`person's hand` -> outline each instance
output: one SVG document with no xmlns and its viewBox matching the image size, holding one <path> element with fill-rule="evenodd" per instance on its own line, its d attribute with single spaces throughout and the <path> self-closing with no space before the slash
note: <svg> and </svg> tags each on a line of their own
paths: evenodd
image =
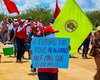
<svg viewBox="0 0 100 80">
<path fill-rule="evenodd" d="M 28 54 L 31 55 L 32 54 L 32 50 L 29 50 Z"/>
<path fill-rule="evenodd" d="M 3 23 L 6 24 L 7 22 L 7 17 L 5 15 L 3 18 Z"/>
<path fill-rule="evenodd" d="M 100 49 L 97 50 L 100 52 Z"/>
<path fill-rule="evenodd" d="M 68 49 L 71 50 L 71 46 L 69 44 Z"/>
<path fill-rule="evenodd" d="M 14 39 L 13 40 L 12 38 L 11 43 L 14 43 Z"/>
</svg>

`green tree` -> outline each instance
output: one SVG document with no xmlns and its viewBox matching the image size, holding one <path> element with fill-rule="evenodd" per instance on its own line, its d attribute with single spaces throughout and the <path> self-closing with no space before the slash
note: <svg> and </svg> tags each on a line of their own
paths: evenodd
<svg viewBox="0 0 100 80">
<path fill-rule="evenodd" d="M 0 21 L 2 21 L 3 17 L 6 16 L 8 16 L 2 13 L 0 15 Z"/>
<path fill-rule="evenodd" d="M 96 27 L 100 26 L 100 11 L 96 10 L 98 11 L 94 11 L 88 12 L 86 13 L 88 17 L 94 26 L 95 27 Z"/>
<path fill-rule="evenodd" d="M 27 18 L 31 17 L 35 20 L 38 19 L 36 20 L 41 19 L 45 25 L 48 25 L 50 21 L 53 16 L 53 14 L 51 10 L 49 9 L 44 8 L 37 6 L 39 7 L 37 7 L 33 9 L 29 9 L 25 11 L 27 12 L 20 14 L 22 15 L 10 17 L 11 18 L 19 18 L 19 17 L 23 19 L 27 19 Z"/>
</svg>

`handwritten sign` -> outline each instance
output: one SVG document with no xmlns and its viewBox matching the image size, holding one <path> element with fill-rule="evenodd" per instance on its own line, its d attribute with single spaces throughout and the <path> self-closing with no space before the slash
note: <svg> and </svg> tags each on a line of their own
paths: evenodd
<svg viewBox="0 0 100 80">
<path fill-rule="evenodd" d="M 33 38 L 31 44 L 32 55 L 31 56 L 32 64 L 34 68 L 68 68 L 69 58 L 69 52 L 68 48 L 70 40 L 71 39 L 65 38 L 47 38 L 39 37 L 41 38 L 37 37 L 39 38 Z"/>
</svg>

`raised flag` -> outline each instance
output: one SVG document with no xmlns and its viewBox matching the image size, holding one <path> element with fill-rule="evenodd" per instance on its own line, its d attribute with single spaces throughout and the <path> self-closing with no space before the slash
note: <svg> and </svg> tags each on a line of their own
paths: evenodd
<svg viewBox="0 0 100 80">
<path fill-rule="evenodd" d="M 88 19 L 86 15 L 81 9 L 75 1 L 76 0 L 68 0 L 60 13 L 54 23 L 53 26 L 55 30 L 59 30 L 59 33 L 56 33 L 55 36 L 57 37 L 70 38 L 71 51 L 70 52 L 71 55 L 75 54 L 80 45 L 82 44 L 85 39 L 92 30 L 93 25 L 92 24 L 89 19 Z"/>
<path fill-rule="evenodd" d="M 58 4 L 58 0 L 56 0 L 56 5 L 54 15 L 55 20 L 56 19 L 60 12 L 60 9 Z"/>
<path fill-rule="evenodd" d="M 9 13 L 15 13 L 19 14 L 18 8 L 16 7 L 15 3 L 11 0 L 3 0 Z"/>
</svg>

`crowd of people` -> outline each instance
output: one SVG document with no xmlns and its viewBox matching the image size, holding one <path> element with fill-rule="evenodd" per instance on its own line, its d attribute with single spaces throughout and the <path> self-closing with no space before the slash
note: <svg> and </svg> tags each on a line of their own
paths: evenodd
<svg viewBox="0 0 100 80">
<path fill-rule="evenodd" d="M 7 19 L 7 17 L 4 17 L 0 25 L 0 41 L 5 45 L 7 40 L 8 41 L 9 41 L 14 44 L 14 55 L 16 58 L 16 62 L 22 62 L 22 59 L 24 56 L 25 51 L 27 50 L 29 54 L 29 58 L 30 58 L 31 52 L 30 44 L 32 39 L 32 37 L 52 37 L 48 35 L 52 35 L 53 38 L 54 36 L 55 38 L 54 33 L 60 32 L 58 30 L 54 30 L 52 26 L 53 21 L 54 23 L 54 18 L 51 22 L 49 26 L 45 26 L 42 21 L 43 20 L 33 20 L 31 17 L 26 20 L 20 18 L 16 19 Z M 95 60 L 97 67 L 97 72 L 94 78 L 94 80 L 100 80 L 100 61 L 99 63 L 100 59 L 100 27 L 98 27 L 95 31 L 94 33 L 90 33 L 80 47 L 79 46 L 78 53 L 81 47 L 82 46 L 83 46 L 82 57 L 88 59 L 87 55 L 89 50 L 89 45 L 91 42 L 92 46 L 92 47 L 94 49 L 91 49 L 90 53 L 94 50 L 93 54 L 90 54 L 91 55 L 89 56 L 93 56 Z M 39 80 L 58 80 L 58 69 L 56 68 L 54 69 L 38 69 L 38 76 Z M 31 64 L 31 68 L 32 70 L 30 71 L 36 72 L 36 70 Z M 95 55 L 94 53 L 96 53 Z"/>
<path fill-rule="evenodd" d="M 0 35 L 1 36 L 0 39 L 1 41 L 5 46 L 6 42 L 6 41 L 10 41 L 10 42 L 14 43 L 14 56 L 16 56 L 16 62 L 17 62 L 21 63 L 22 61 L 23 56 L 24 58 L 24 54 L 25 50 L 28 50 L 29 54 L 29 58 L 30 58 L 31 50 L 30 45 L 32 37 L 48 37 L 48 35 L 52 35 L 57 32 L 59 32 L 58 30 L 54 30 L 52 27 L 51 23 L 52 23 L 54 19 L 51 22 L 49 26 L 44 26 L 44 23 L 43 25 L 42 20 L 37 20 L 35 21 L 31 18 L 27 18 L 29 19 L 25 20 L 18 18 L 17 20 L 11 19 L 7 19 L 5 16 L 4 20 L 6 21 L 2 21 L 1 24 L 2 28 L 1 32 L 2 32 Z M 39 80 L 58 80 L 58 70 L 57 68 L 52 69 L 44 68 L 46 69 L 39 68 L 38 71 L 38 76 Z M 34 66 L 32 64 L 31 67 L 34 73 L 35 71 L 36 73 L 36 69 L 32 67 Z M 25 48 L 29 47 L 28 48 L 28 49 Z M 26 45 L 27 44 L 29 45 Z"/>
<path fill-rule="evenodd" d="M 5 44 L 6 44 L 6 41 L 10 41 L 14 43 L 15 50 L 14 55 L 17 56 L 17 60 L 15 61 L 21 61 L 21 57 L 25 55 L 24 54 L 25 43 L 30 43 L 32 35 L 33 36 L 41 36 L 41 37 L 45 35 L 43 34 L 47 34 L 49 32 L 49 28 L 53 34 L 54 32 L 52 31 L 54 31 L 51 25 L 51 23 L 49 26 L 45 26 L 42 21 L 43 20 L 36 20 L 34 21 L 31 17 L 26 20 L 18 18 L 19 19 L 7 19 L 5 16 L 4 18 L 0 25 L 1 30 L 0 31 L 0 41 Z M 20 55 L 17 54 L 21 53 L 20 54 Z M 27 44 L 26 45 L 27 47 Z"/>
</svg>

